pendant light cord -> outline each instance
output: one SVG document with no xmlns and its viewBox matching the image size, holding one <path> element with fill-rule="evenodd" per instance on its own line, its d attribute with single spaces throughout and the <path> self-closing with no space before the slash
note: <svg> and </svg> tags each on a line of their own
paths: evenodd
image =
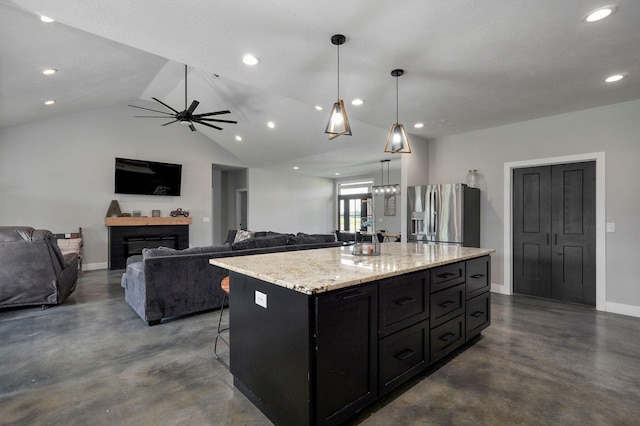
<svg viewBox="0 0 640 426">
<path fill-rule="evenodd" d="M 399 122 L 399 94 L 398 96 L 399 88 L 399 78 L 400 77 L 396 76 L 396 124 L 400 123 Z"/>
<path fill-rule="evenodd" d="M 340 45 L 339 43 L 337 46 L 337 92 L 337 98 L 339 101 L 340 97 L 339 93 L 340 89 L 340 55 L 339 51 Z"/>
</svg>

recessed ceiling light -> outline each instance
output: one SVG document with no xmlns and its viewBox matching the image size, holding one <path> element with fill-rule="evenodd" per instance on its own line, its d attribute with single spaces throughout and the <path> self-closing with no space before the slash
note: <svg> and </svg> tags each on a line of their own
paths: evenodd
<svg viewBox="0 0 640 426">
<path fill-rule="evenodd" d="M 40 16 L 40 20 L 43 22 L 48 23 L 56 22 L 54 20 L 46 16 Z"/>
<path fill-rule="evenodd" d="M 267 124 L 268 127 L 272 129 L 275 128 L 275 123 L 273 121 L 269 121 Z"/>
<path fill-rule="evenodd" d="M 359 106 L 363 104 L 364 102 L 362 99 L 358 98 L 355 99 L 351 101 L 352 105 L 357 106 Z"/>
<path fill-rule="evenodd" d="M 614 6 L 607 6 L 593 11 L 588 14 L 584 19 L 585 22 L 596 22 L 601 20 L 609 16 L 617 10 Z"/>
<path fill-rule="evenodd" d="M 315 108 L 317 111 L 322 111 L 323 109 L 323 107 L 319 105 L 316 105 Z"/>
<path fill-rule="evenodd" d="M 295 170 L 299 170 L 299 166 L 294 166 L 293 169 Z"/>
<path fill-rule="evenodd" d="M 336 172 L 335 175 L 338 176 L 340 175 L 340 172 Z"/>
<path fill-rule="evenodd" d="M 415 125 L 414 123 L 414 128 L 422 128 L 424 127 L 424 123 L 416 123 Z"/>
<path fill-rule="evenodd" d="M 260 59 L 254 55 L 252 54 L 245 54 L 242 58 L 243 63 L 247 65 L 253 66 L 258 64 L 260 63 Z"/>
<path fill-rule="evenodd" d="M 610 76 L 605 79 L 605 82 L 609 83 L 616 82 L 621 80 L 626 76 L 623 74 L 615 74 Z"/>
<path fill-rule="evenodd" d="M 53 100 L 48 100 L 43 103 L 46 105 L 51 105 L 55 103 L 55 101 Z"/>
<path fill-rule="evenodd" d="M 242 141 L 242 137 L 238 135 L 236 137 L 235 135 L 235 140 L 238 141 Z"/>
<path fill-rule="evenodd" d="M 58 71 L 55 69 L 46 69 L 41 72 L 45 75 L 51 75 L 56 73 Z"/>
</svg>

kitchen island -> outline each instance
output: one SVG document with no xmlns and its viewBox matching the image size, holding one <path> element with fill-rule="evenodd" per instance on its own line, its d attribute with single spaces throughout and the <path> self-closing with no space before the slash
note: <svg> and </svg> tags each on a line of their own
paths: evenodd
<svg viewBox="0 0 640 426">
<path fill-rule="evenodd" d="M 276 425 L 340 424 L 394 388 L 443 358 L 478 334 L 490 324 L 490 254 L 495 250 L 415 243 L 382 243 L 379 256 L 353 256 L 350 246 L 293 252 L 211 259 L 209 263 L 229 270 L 231 279 L 230 304 L 230 363 L 235 385 Z"/>
</svg>

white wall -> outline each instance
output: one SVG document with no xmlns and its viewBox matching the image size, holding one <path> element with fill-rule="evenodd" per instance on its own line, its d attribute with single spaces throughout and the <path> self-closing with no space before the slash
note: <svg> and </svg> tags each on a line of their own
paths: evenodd
<svg viewBox="0 0 640 426">
<path fill-rule="evenodd" d="M 236 158 L 199 132 L 193 132 L 177 124 L 161 127 L 162 120 L 137 119 L 133 109 L 122 104 L 0 129 L 0 226 L 22 225 L 48 229 L 55 233 L 70 232 L 82 226 L 85 239 L 84 262 L 88 269 L 107 268 L 107 229 L 103 222 L 111 199 L 117 199 L 123 212 L 138 210 L 150 217 L 152 209 L 160 209 L 162 216 L 168 216 L 171 210 L 180 207 L 189 209 L 194 222 L 190 229 L 190 245 L 211 245 L 212 223 L 203 223 L 202 217 L 211 217 L 212 195 L 212 163 L 243 166 Z M 115 156 L 183 164 L 182 195 L 178 197 L 123 195 L 113 193 Z"/>
<path fill-rule="evenodd" d="M 497 249 L 492 262 L 492 282 L 501 286 L 504 282 L 503 260 L 505 255 L 503 247 L 504 230 L 504 163 L 601 152 L 606 154 L 606 221 L 615 223 L 616 233 L 606 233 L 606 292 L 607 310 L 640 315 L 640 293 L 635 265 L 640 237 L 640 227 L 637 222 L 640 209 L 640 142 L 640 100 L 618 104 L 442 138 L 429 142 L 429 183 L 465 181 L 467 169 L 479 169 L 479 185 L 482 191 L 481 210 L 481 246 Z"/>
<path fill-rule="evenodd" d="M 334 184 L 332 179 L 305 176 L 298 173 L 279 172 L 263 169 L 249 169 L 247 178 L 248 182 L 248 229 L 254 231 L 270 231 L 292 233 L 302 232 L 307 233 L 330 233 L 334 231 L 335 214 L 334 195 Z"/>
</svg>

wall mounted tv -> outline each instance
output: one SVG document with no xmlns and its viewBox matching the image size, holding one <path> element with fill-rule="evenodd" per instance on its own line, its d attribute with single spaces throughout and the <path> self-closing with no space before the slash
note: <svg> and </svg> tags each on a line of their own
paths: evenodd
<svg viewBox="0 0 640 426">
<path fill-rule="evenodd" d="M 115 193 L 128 194 L 179 196 L 181 191 L 181 177 L 182 165 L 133 159 L 119 158 L 115 158 Z"/>
</svg>

